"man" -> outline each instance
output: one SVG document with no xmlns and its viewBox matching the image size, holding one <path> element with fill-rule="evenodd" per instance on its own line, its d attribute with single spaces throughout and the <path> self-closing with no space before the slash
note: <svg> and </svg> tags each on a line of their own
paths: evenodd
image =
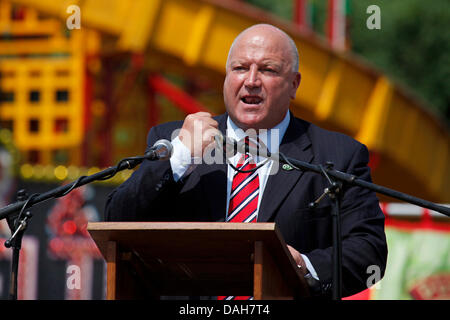
<svg viewBox="0 0 450 320">
<path fill-rule="evenodd" d="M 275 153 L 279 151 L 289 157 L 320 165 L 332 160 L 336 170 L 353 174 L 370 182 L 367 147 L 345 135 L 320 129 L 319 127 L 292 116 L 289 111 L 290 100 L 294 99 L 301 79 L 298 72 L 298 53 L 293 40 L 278 28 L 260 23 L 245 30 L 232 43 L 226 65 L 226 75 L 223 91 L 227 113 L 213 118 L 209 113 L 202 112 L 188 115 L 184 121 L 172 122 L 153 127 L 148 136 L 148 146 L 151 147 L 158 139 L 171 139 L 175 150 L 170 161 L 158 162 L 145 161 L 133 176 L 110 194 L 106 207 L 106 220 L 153 220 L 153 221 L 233 221 L 233 218 L 248 210 L 249 217 L 243 217 L 242 222 L 276 222 L 294 259 L 305 275 L 319 281 L 319 295 L 329 296 L 332 282 L 332 230 L 331 230 L 330 198 L 323 199 L 315 209 L 307 205 L 317 199 L 328 185 L 327 180 L 317 173 L 280 169 L 274 162 L 240 154 L 231 155 L 228 160 L 233 165 L 198 162 L 219 131 L 233 140 L 243 140 L 249 131 L 257 136 L 256 144 L 266 145 L 270 152 Z M 367 288 L 367 267 L 373 264 L 379 267 L 382 276 L 386 264 L 387 253 L 384 226 L 384 217 L 379 207 L 377 196 L 373 193 L 358 187 L 344 186 L 341 202 L 343 295 L 351 295 Z M 236 170 L 245 161 L 255 171 L 258 164 L 257 174 L 250 173 L 235 186 Z M 247 199 L 236 205 L 236 197 L 245 181 L 254 188 L 243 197 Z M 179 133 L 173 138 L 174 131 Z"/>
</svg>

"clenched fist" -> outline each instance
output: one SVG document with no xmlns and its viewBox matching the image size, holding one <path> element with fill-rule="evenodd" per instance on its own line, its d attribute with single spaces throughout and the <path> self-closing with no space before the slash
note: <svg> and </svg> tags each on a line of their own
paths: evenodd
<svg viewBox="0 0 450 320">
<path fill-rule="evenodd" d="M 217 121 L 213 119 L 211 114 L 207 112 L 200 112 L 193 114 L 189 114 L 185 119 L 182 127 L 178 135 L 180 140 L 191 152 L 191 156 L 196 157 L 202 157 L 204 149 L 214 142 L 214 136 L 220 134 Z"/>
</svg>

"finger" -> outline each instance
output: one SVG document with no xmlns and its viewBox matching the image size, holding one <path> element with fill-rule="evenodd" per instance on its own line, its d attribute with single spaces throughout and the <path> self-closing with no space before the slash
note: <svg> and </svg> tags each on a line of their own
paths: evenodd
<svg viewBox="0 0 450 320">
<path fill-rule="evenodd" d="M 202 121 L 206 119 L 212 119 L 212 115 L 210 113 L 206 112 L 199 112 L 197 113 L 193 113 L 189 114 L 185 117 L 185 121 L 187 122 L 191 122 L 192 123 L 198 121 Z"/>
<path fill-rule="evenodd" d="M 204 127 L 203 126 L 203 131 L 210 130 L 215 130 L 216 132 L 219 131 L 219 127 L 218 123 L 214 120 L 206 122 L 203 123 Z"/>
<path fill-rule="evenodd" d="M 206 124 L 210 125 L 214 127 L 218 127 L 218 123 L 214 118 L 210 117 L 201 117 L 199 118 L 198 119 L 198 120 L 205 124 Z"/>
<path fill-rule="evenodd" d="M 217 121 L 213 119 L 212 115 L 208 113 L 203 114 L 205 115 L 192 114 L 188 115 L 185 119 L 191 123 L 198 123 L 217 124 L 218 126 L 218 122 Z"/>
<path fill-rule="evenodd" d="M 202 111 L 192 114 L 189 115 L 196 117 L 201 117 L 212 118 L 212 114 L 208 112 Z"/>
<path fill-rule="evenodd" d="M 214 127 L 210 127 L 206 129 L 203 134 L 204 138 L 202 138 L 206 141 L 214 141 L 214 137 L 218 135 L 221 135 L 220 131 L 216 128 Z"/>
</svg>

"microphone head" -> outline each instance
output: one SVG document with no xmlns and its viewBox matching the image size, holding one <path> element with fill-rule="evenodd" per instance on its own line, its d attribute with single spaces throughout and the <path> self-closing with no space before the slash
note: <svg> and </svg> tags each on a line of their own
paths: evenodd
<svg viewBox="0 0 450 320">
<path fill-rule="evenodd" d="M 215 142 L 218 149 L 222 152 L 224 152 L 226 157 L 228 158 L 234 156 L 238 151 L 238 142 L 233 139 L 228 137 L 221 134 L 218 134 L 214 136 L 214 138 Z"/>
<path fill-rule="evenodd" d="M 173 152 L 173 147 L 171 142 L 165 139 L 161 139 L 157 141 L 156 141 L 152 148 L 158 155 L 158 159 L 161 160 L 167 160 L 172 156 Z"/>
<path fill-rule="evenodd" d="M 224 138 L 222 134 L 216 134 L 214 137 L 215 142 L 217 147 L 219 150 L 223 150 L 224 146 Z"/>
</svg>

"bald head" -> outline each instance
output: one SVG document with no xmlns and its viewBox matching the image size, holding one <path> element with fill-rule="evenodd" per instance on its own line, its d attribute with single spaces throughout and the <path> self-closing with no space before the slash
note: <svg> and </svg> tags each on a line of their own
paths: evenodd
<svg viewBox="0 0 450 320">
<path fill-rule="evenodd" d="M 226 69 L 226 75 L 223 88 L 225 105 L 229 116 L 234 123 L 241 129 L 267 129 L 272 128 L 281 122 L 287 114 L 291 100 L 295 98 L 297 89 L 300 83 L 301 76 L 298 70 L 298 54 L 294 43 L 291 38 L 274 26 L 262 24 L 253 26 L 243 31 L 235 40 L 229 52 Z"/>
<path fill-rule="evenodd" d="M 269 34 L 275 37 L 279 38 L 280 42 L 284 43 L 289 51 L 291 56 L 291 61 L 292 71 L 297 72 L 299 68 L 299 56 L 297 48 L 292 38 L 280 29 L 272 25 L 268 24 L 256 24 L 242 31 L 234 40 L 232 44 L 228 53 L 227 61 L 226 66 L 228 66 L 230 61 L 230 56 L 234 48 L 236 43 L 244 37 L 249 37 L 261 35 L 265 35 Z"/>
</svg>

